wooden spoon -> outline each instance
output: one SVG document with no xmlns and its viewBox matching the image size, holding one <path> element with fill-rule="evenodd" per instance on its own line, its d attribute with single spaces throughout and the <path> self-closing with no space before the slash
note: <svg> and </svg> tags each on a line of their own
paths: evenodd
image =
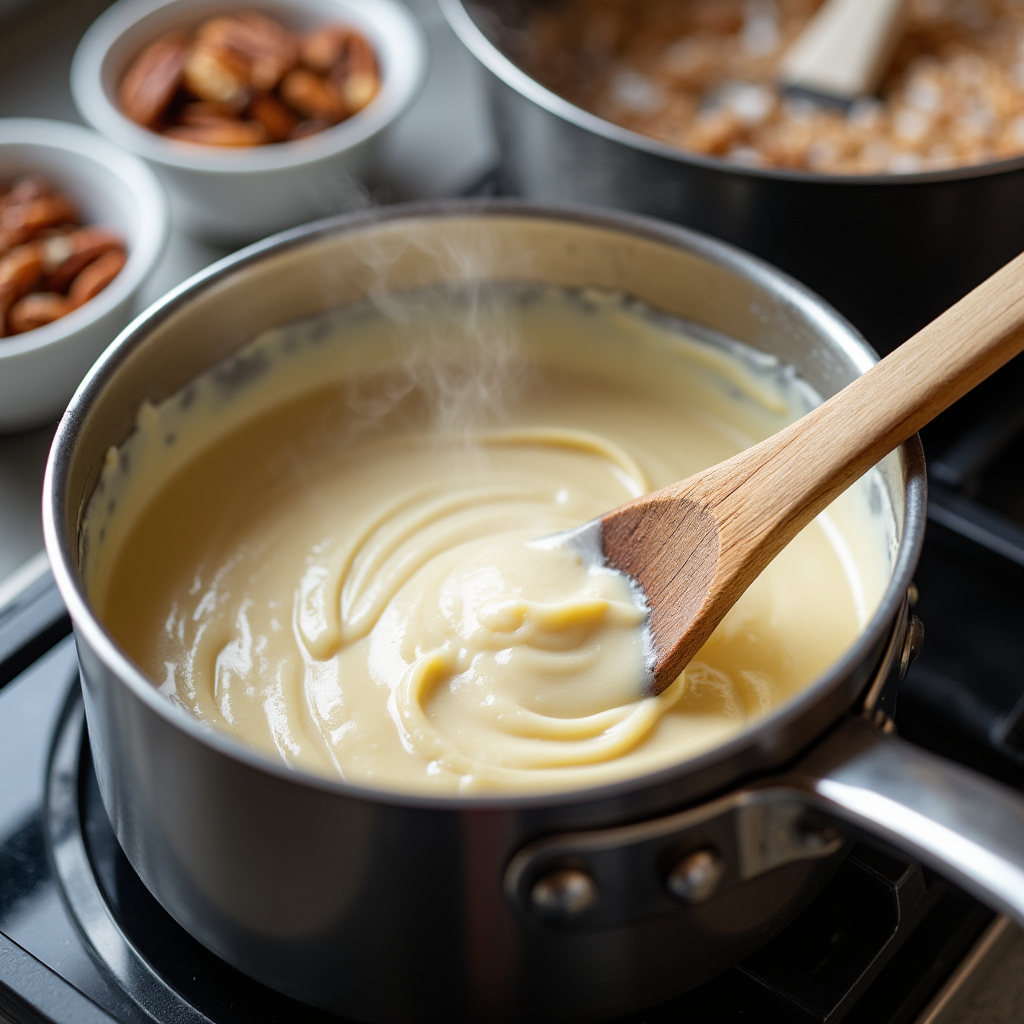
<svg viewBox="0 0 1024 1024">
<path fill-rule="evenodd" d="M 838 495 L 889 452 L 1024 349 L 1024 257 L 1023 253 L 843 390 L 793 424 L 738 455 L 689 478 L 630 502 L 575 530 L 549 540 L 604 556 L 606 565 L 621 570 L 638 583 L 650 607 L 650 666 L 654 692 L 660 692 L 677 677 L 744 591 L 781 549 Z"/>
<path fill-rule="evenodd" d="M 784 54 L 779 67 L 779 82 L 783 87 L 835 102 L 848 103 L 877 90 L 888 67 L 903 30 L 907 0 L 827 0 Z"/>
</svg>

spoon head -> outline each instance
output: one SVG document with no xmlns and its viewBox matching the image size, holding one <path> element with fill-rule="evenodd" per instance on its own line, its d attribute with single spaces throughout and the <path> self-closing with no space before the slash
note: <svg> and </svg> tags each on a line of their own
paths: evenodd
<svg viewBox="0 0 1024 1024">
<path fill-rule="evenodd" d="M 551 551 L 556 550 L 569 551 L 576 555 L 586 570 L 615 574 L 624 578 L 630 588 L 635 604 L 645 613 L 644 634 L 644 678 L 640 681 L 642 692 L 661 692 L 653 690 L 655 664 L 656 660 L 650 628 L 650 608 L 639 582 L 627 573 L 609 565 L 603 549 L 603 522 L 599 517 L 576 527 L 529 542 L 529 546 L 536 549 Z"/>
<path fill-rule="evenodd" d="M 598 518 L 569 529 L 528 542 L 530 547 L 540 550 L 562 550 L 573 551 L 579 555 L 584 566 L 588 568 L 606 565 L 602 544 L 602 520 Z"/>
<path fill-rule="evenodd" d="M 627 578 L 637 603 L 647 614 L 645 629 L 645 689 L 658 694 L 675 680 L 717 624 L 717 619 L 708 627 L 699 614 L 705 610 L 716 574 L 719 549 L 718 530 L 713 517 L 698 503 L 674 497 L 659 501 L 656 496 L 648 496 L 580 526 L 531 542 L 531 546 L 543 550 L 567 549 L 578 555 L 585 567 L 619 572 Z"/>
<path fill-rule="evenodd" d="M 627 575 L 636 584 L 649 609 L 652 689 L 657 694 L 674 681 L 711 634 L 722 616 L 716 614 L 720 544 L 717 522 L 702 504 L 682 497 L 652 495 L 615 510 L 602 517 L 601 545 L 606 565 Z"/>
</svg>

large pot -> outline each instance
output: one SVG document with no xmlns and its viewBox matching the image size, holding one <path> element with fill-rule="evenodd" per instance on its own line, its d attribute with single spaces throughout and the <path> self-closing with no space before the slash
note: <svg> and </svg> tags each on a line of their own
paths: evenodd
<svg viewBox="0 0 1024 1024">
<path fill-rule="evenodd" d="M 486 68 L 501 153 L 502 189 L 536 201 L 586 203 L 661 217 L 704 231 L 763 257 L 812 287 L 852 320 L 878 350 L 886 353 L 1024 249 L 1024 158 L 939 172 L 866 176 L 825 176 L 801 171 L 749 168 L 683 151 L 601 119 L 549 91 L 517 66 L 528 38 L 523 29 L 530 12 L 551 0 L 440 0 L 443 11 L 461 40 Z"/>
<path fill-rule="evenodd" d="M 164 698 L 118 646 L 91 609 L 80 574 L 81 520 L 107 451 L 131 433 L 140 401 L 165 397 L 266 329 L 384 290 L 477 276 L 616 289 L 782 356 L 824 395 L 831 395 L 870 366 L 876 357 L 851 326 L 805 288 L 749 256 L 692 232 L 635 217 L 502 203 L 459 203 L 390 209 L 321 222 L 251 246 L 190 280 L 139 318 L 106 353 L 82 385 L 58 428 L 47 471 L 44 506 L 47 549 L 77 634 L 91 746 L 103 800 L 127 857 L 156 898 L 194 936 L 238 969 L 300 1000 L 352 1017 L 382 1021 L 567 1021 L 605 1018 L 666 999 L 740 961 L 781 929 L 833 873 L 844 843 L 822 812 L 898 844 L 1024 922 L 1024 803 L 1003 788 L 886 735 L 885 684 L 905 650 L 908 590 L 925 528 L 925 476 L 920 444 L 911 440 L 880 465 L 898 540 L 890 584 L 870 625 L 836 665 L 780 711 L 717 749 L 654 775 L 588 791 L 528 797 L 442 798 L 389 794 L 290 770 L 209 729 Z"/>
</svg>

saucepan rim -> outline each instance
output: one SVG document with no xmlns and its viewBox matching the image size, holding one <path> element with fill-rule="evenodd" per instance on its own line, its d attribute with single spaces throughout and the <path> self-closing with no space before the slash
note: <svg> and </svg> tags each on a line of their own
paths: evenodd
<svg viewBox="0 0 1024 1024">
<path fill-rule="evenodd" d="M 916 436 L 900 447 L 905 482 L 903 529 L 888 586 L 872 618 L 854 642 L 824 674 L 768 717 L 699 755 L 653 772 L 599 786 L 530 794 L 439 796 L 390 790 L 322 776 L 275 761 L 201 721 L 163 696 L 101 623 L 87 599 L 77 565 L 76 541 L 65 528 L 70 469 L 74 461 L 76 436 L 124 360 L 159 326 L 194 298 L 222 284 L 258 262 L 322 239 L 396 221 L 468 216 L 526 218 L 594 226 L 683 249 L 735 273 L 758 285 L 824 327 L 863 372 L 878 359 L 877 354 L 845 318 L 809 289 L 767 263 L 732 246 L 688 229 L 634 214 L 508 199 L 461 199 L 397 205 L 328 218 L 282 232 L 244 248 L 192 276 L 144 311 L 111 343 L 78 388 L 58 426 L 47 462 L 43 491 L 43 533 L 54 576 L 78 634 L 109 672 L 151 710 L 199 743 L 241 764 L 290 782 L 350 798 L 417 809 L 460 811 L 493 809 L 526 810 L 610 800 L 667 783 L 763 745 L 770 734 L 784 730 L 843 683 L 852 670 L 891 632 L 916 566 L 924 538 L 926 490 L 923 450 Z"/>
<path fill-rule="evenodd" d="M 1003 160 L 930 171 L 880 174 L 829 174 L 786 168 L 746 166 L 678 148 L 604 119 L 576 105 L 546 87 L 524 71 L 486 36 L 469 12 L 465 0 L 437 0 L 447 21 L 462 43 L 483 66 L 510 88 L 549 113 L 581 129 L 627 147 L 682 164 L 691 164 L 715 172 L 820 186 L 837 185 L 879 187 L 935 183 L 982 178 L 1024 169 L 1024 155 Z"/>
</svg>

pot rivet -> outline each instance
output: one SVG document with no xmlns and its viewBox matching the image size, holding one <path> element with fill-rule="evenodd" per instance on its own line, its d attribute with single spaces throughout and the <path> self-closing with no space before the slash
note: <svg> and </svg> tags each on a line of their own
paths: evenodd
<svg viewBox="0 0 1024 1024">
<path fill-rule="evenodd" d="M 702 849 L 687 854 L 680 859 L 668 874 L 666 881 L 666 886 L 672 895 L 683 902 L 694 904 L 704 902 L 714 894 L 723 875 L 725 866 L 721 856 L 713 849 Z"/>
<path fill-rule="evenodd" d="M 560 868 L 552 871 L 542 876 L 534 885 L 530 894 L 531 907 L 542 915 L 552 917 L 574 917 L 588 909 L 596 900 L 598 891 L 596 884 L 589 874 L 579 868 Z"/>
</svg>

